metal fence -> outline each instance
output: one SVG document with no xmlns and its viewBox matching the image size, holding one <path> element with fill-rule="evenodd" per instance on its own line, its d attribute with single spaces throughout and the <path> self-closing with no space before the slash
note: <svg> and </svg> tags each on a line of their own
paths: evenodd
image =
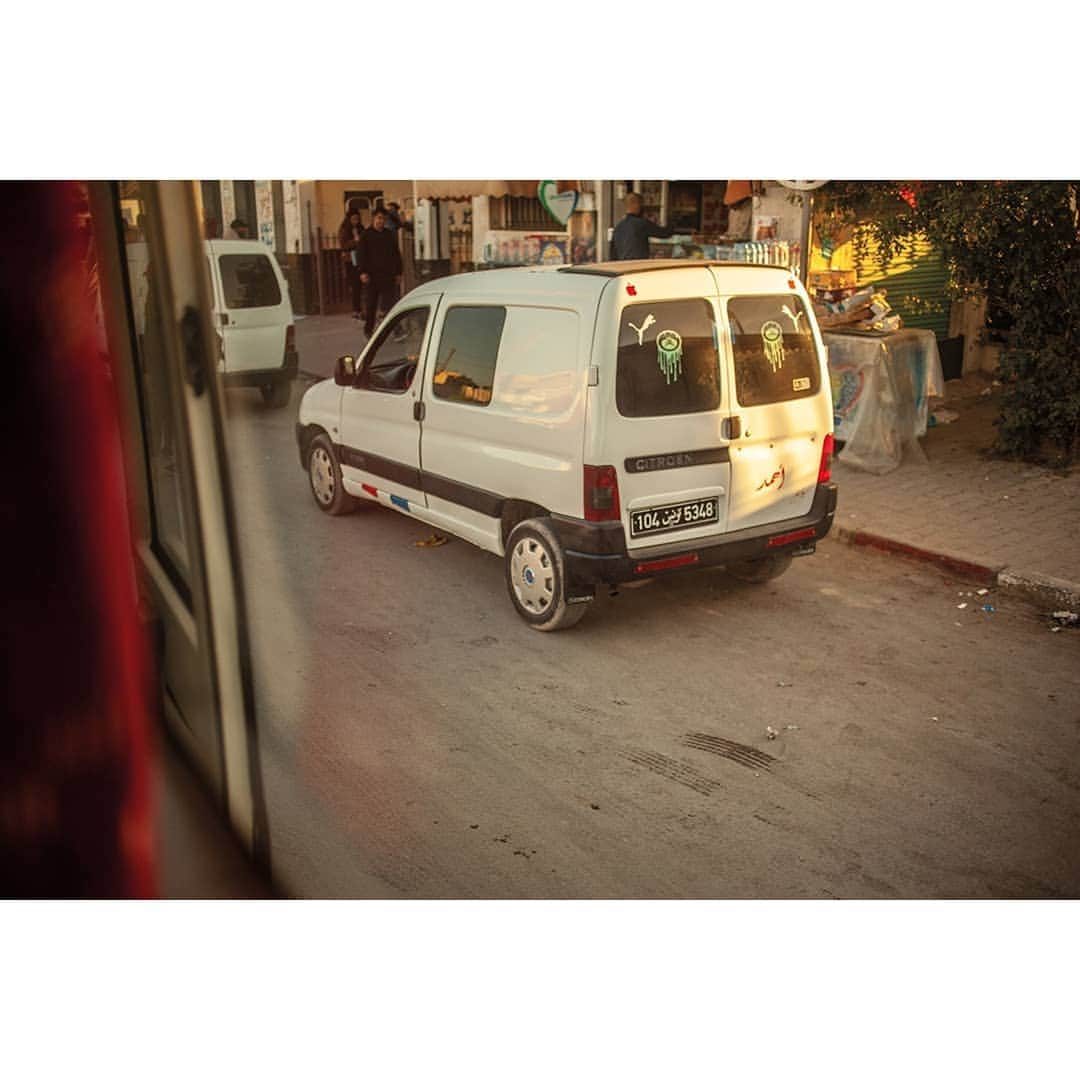
<svg viewBox="0 0 1080 1080">
<path fill-rule="evenodd" d="M 350 283 L 346 258 L 336 235 L 325 235 L 320 226 L 311 238 L 311 249 L 314 261 L 319 314 L 330 314 L 350 311 L 352 307 Z"/>
</svg>

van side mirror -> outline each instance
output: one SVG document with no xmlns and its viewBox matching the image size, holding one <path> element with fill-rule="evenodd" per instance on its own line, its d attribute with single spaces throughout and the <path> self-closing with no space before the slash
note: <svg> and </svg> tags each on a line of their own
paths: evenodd
<svg viewBox="0 0 1080 1080">
<path fill-rule="evenodd" d="M 340 386 L 350 387 L 354 385 L 357 365 L 356 358 L 351 355 L 343 355 L 338 357 L 335 367 L 334 378 L 335 383 Z"/>
</svg>

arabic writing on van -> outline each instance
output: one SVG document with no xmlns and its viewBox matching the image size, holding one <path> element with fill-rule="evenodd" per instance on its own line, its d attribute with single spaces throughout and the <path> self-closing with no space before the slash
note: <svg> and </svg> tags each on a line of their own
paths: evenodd
<svg viewBox="0 0 1080 1080">
<path fill-rule="evenodd" d="M 780 468 L 773 473 L 770 477 L 762 481 L 756 490 L 759 491 L 771 487 L 776 483 L 776 490 L 780 490 L 783 487 L 785 478 L 785 468 L 782 463 Z"/>
</svg>

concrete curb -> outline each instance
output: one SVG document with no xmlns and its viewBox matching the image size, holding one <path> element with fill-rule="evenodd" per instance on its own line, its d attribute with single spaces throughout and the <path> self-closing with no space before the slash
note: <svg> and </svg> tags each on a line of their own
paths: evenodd
<svg viewBox="0 0 1080 1080">
<path fill-rule="evenodd" d="M 1024 571 L 998 565 L 991 565 L 960 554 L 948 554 L 905 543 L 864 530 L 835 525 L 830 533 L 843 542 L 858 546 L 868 546 L 885 552 L 934 564 L 954 574 L 977 582 L 985 586 L 993 586 L 1021 596 L 1048 611 L 1066 609 L 1080 612 L 1080 584 L 1029 571 Z"/>
<path fill-rule="evenodd" d="M 1063 609 L 1080 613 L 1080 584 L 1075 583 L 1028 571 L 1021 571 L 1005 568 L 998 576 L 997 584 L 1002 588 L 1021 594 L 1049 612 Z"/>
</svg>

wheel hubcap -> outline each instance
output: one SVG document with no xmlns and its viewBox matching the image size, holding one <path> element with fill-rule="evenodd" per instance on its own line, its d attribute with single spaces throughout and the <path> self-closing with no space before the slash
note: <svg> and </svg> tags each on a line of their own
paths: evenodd
<svg viewBox="0 0 1080 1080">
<path fill-rule="evenodd" d="M 515 595 L 522 608 L 533 614 L 543 614 L 554 602 L 554 569 L 552 557 L 543 543 L 532 537 L 525 537 L 516 544 L 511 555 L 511 580 Z"/>
<path fill-rule="evenodd" d="M 328 454 L 323 448 L 319 447 L 311 454 L 310 473 L 312 489 L 318 501 L 323 505 L 329 505 L 334 497 L 334 476 L 332 463 Z"/>
</svg>

